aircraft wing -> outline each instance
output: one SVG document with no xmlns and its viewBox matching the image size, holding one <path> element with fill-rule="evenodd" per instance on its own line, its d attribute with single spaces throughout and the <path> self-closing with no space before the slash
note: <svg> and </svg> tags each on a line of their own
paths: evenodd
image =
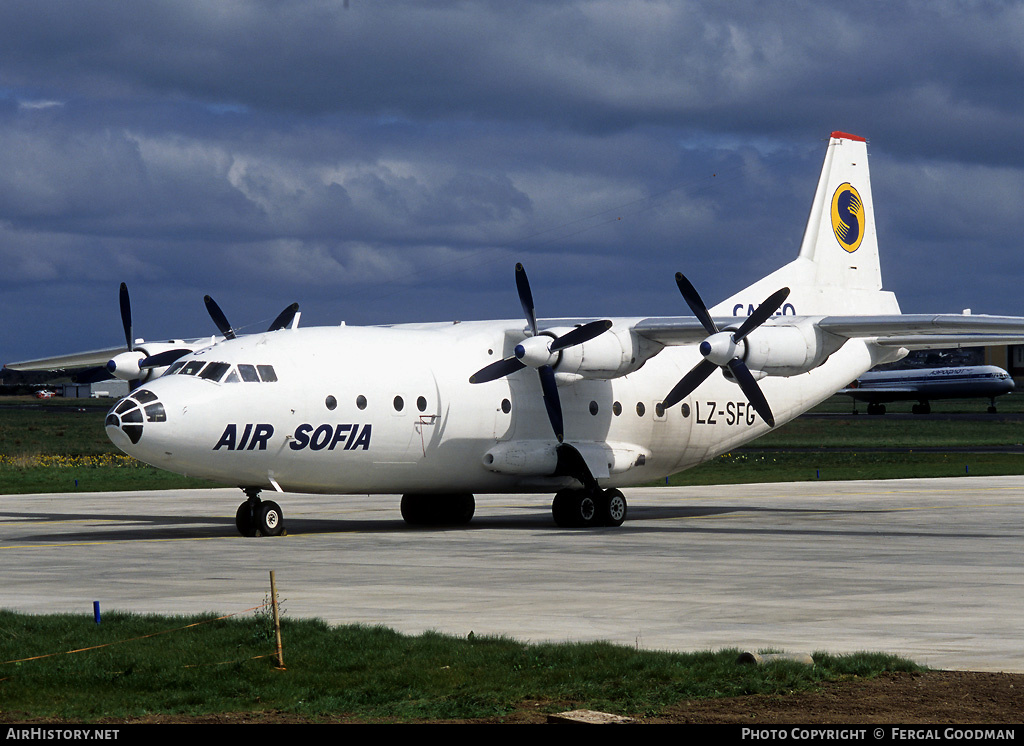
<svg viewBox="0 0 1024 746">
<path fill-rule="evenodd" d="M 878 345 L 914 349 L 930 349 L 1024 343 L 1024 317 L 1013 317 L 963 314 L 899 314 L 876 316 L 830 316 L 813 318 L 813 323 L 821 330 L 839 337 L 851 338 L 869 338 Z M 695 317 L 650 317 L 637 322 L 632 329 L 641 336 L 667 346 L 698 343 L 707 337 L 707 332 Z M 789 316 L 775 316 L 766 322 L 766 326 L 795 324 L 807 321 L 809 317 Z M 723 329 L 740 324 L 745 317 L 715 317 L 717 327 Z"/>
<path fill-rule="evenodd" d="M 883 386 L 873 385 L 869 387 L 859 387 L 853 386 L 847 387 L 838 391 L 839 394 L 856 395 L 862 394 L 868 396 L 875 394 L 897 394 L 916 395 L 921 393 L 920 388 L 899 385 Z"/>
<path fill-rule="evenodd" d="M 127 351 L 127 346 L 122 346 L 50 357 L 46 358 L 8 363 L 3 366 L 14 371 L 31 371 L 73 369 L 103 366 L 111 359 L 117 355 Z"/>
<path fill-rule="evenodd" d="M 43 358 L 7 363 L 3 367 L 17 371 L 46 371 L 69 370 L 105 367 L 110 360 L 129 351 L 126 345 L 89 351 L 70 353 Z M 206 337 L 183 340 L 151 341 L 138 340 L 134 349 L 144 355 L 153 355 L 170 350 L 195 350 L 215 344 L 216 337 Z"/>
<path fill-rule="evenodd" d="M 903 314 L 887 316 L 835 316 L 822 318 L 816 325 L 822 330 L 845 338 L 872 338 L 875 343 L 883 346 L 913 349 L 927 349 L 980 346 L 1020 343 L 1024 342 L 1024 318 L 1018 317 L 959 314 L 936 315 L 932 314 Z"/>
</svg>

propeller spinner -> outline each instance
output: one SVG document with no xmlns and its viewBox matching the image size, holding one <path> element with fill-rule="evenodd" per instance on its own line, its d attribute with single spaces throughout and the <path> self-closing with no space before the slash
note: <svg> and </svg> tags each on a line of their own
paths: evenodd
<svg viewBox="0 0 1024 746">
<path fill-rule="evenodd" d="M 743 360 L 743 343 L 746 337 L 775 313 L 789 295 L 789 288 L 783 288 L 771 295 L 748 316 L 736 330 L 719 330 L 698 292 L 684 275 L 676 273 L 677 286 L 691 310 L 710 335 L 702 342 L 699 349 L 703 359 L 681 379 L 665 398 L 663 405 L 669 407 L 684 399 L 718 368 L 728 368 L 732 375 L 755 410 L 770 427 L 775 427 L 775 420 L 768 403 L 754 377 Z"/>
<path fill-rule="evenodd" d="M 526 272 L 522 264 L 518 262 L 515 269 L 517 292 L 532 335 L 514 347 L 514 355 L 484 367 L 471 376 L 469 382 L 475 384 L 496 380 L 527 367 L 534 367 L 539 375 L 546 411 L 557 440 L 562 443 L 564 435 L 563 420 L 554 369 L 561 351 L 570 347 L 582 344 L 598 336 L 612 326 L 611 320 L 600 320 L 587 323 L 557 337 L 541 333 L 538 327 L 533 298 Z"/>
</svg>

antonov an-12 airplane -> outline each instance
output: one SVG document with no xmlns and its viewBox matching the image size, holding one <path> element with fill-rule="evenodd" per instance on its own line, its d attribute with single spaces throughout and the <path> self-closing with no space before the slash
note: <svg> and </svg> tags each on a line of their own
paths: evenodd
<svg viewBox="0 0 1024 746">
<path fill-rule="evenodd" d="M 899 359 L 912 349 L 1024 341 L 1024 318 L 974 315 L 903 315 L 893 294 L 882 289 L 865 139 L 835 131 L 830 140 L 798 258 L 710 309 L 682 273 L 674 279 L 694 317 L 586 319 L 538 319 L 526 271 L 518 264 L 514 274 L 524 317 L 504 321 L 300 328 L 296 306 L 286 309 L 266 333 L 237 335 L 212 299 L 206 302 L 222 336 L 207 339 L 150 344 L 133 341 L 127 292 L 122 288 L 122 313 L 127 349 L 10 365 L 18 370 L 104 365 L 111 375 L 134 381 L 132 393 L 116 403 L 105 420 L 108 436 L 124 452 L 159 468 L 239 486 L 247 496 L 235 515 L 238 531 L 247 536 L 280 534 L 284 525 L 281 507 L 260 493 L 401 494 L 401 514 L 410 524 L 465 523 L 474 515 L 474 492 L 553 492 L 552 518 L 561 527 L 619 526 L 627 516 L 627 502 L 620 488 L 661 479 L 742 445 L 821 402 L 876 365 Z"/>
</svg>

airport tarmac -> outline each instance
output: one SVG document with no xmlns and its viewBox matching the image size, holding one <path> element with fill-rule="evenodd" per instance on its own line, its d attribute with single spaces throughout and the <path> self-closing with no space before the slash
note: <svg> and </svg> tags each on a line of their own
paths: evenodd
<svg viewBox="0 0 1024 746">
<path fill-rule="evenodd" d="M 789 483 L 626 490 L 630 518 L 618 529 L 564 530 L 553 525 L 548 495 L 481 495 L 472 525 L 457 529 L 410 529 L 401 521 L 397 497 L 279 495 L 289 532 L 285 537 L 246 539 L 236 534 L 232 517 L 243 495 L 236 489 L 0 497 L 0 607 L 31 613 L 76 612 L 91 615 L 94 600 L 103 612 L 172 613 L 212 612 L 248 614 L 266 598 L 273 569 L 286 616 L 321 618 L 332 623 L 382 624 L 410 634 L 431 630 L 458 635 L 503 635 L 533 642 L 603 640 L 651 649 L 688 651 L 727 648 L 846 653 L 867 650 L 891 652 L 940 669 L 1024 672 L 1024 477 L 965 477 L 956 479 Z"/>
</svg>

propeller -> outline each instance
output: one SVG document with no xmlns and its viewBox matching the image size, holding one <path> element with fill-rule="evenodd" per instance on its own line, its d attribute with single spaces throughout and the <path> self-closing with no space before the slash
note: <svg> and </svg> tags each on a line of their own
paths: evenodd
<svg viewBox="0 0 1024 746">
<path fill-rule="evenodd" d="M 211 296 L 205 294 L 204 302 L 211 317 L 221 334 L 227 339 L 234 339 L 237 335 L 221 309 Z M 299 303 L 292 303 L 277 316 L 270 326 L 267 331 L 272 332 L 287 327 L 298 313 Z"/>
<path fill-rule="evenodd" d="M 178 348 L 167 350 L 142 359 L 137 366 L 141 369 L 146 369 L 163 367 L 168 366 L 180 358 L 192 352 L 192 350 L 187 348 Z"/>
<path fill-rule="evenodd" d="M 218 329 L 226 339 L 234 339 L 236 335 L 225 315 L 218 305 L 210 295 L 205 295 L 204 300 L 207 310 Z"/>
<path fill-rule="evenodd" d="M 696 289 L 684 275 L 676 273 L 676 283 L 687 304 L 709 335 L 700 345 L 700 353 L 704 358 L 680 380 L 664 399 L 663 406 L 670 407 L 684 399 L 719 367 L 728 369 L 755 410 L 770 427 L 774 427 L 775 421 L 768 403 L 754 377 L 742 359 L 743 352 L 742 344 L 747 336 L 775 313 L 789 295 L 789 288 L 783 288 L 771 295 L 749 315 L 737 329 L 720 331 Z"/>
<path fill-rule="evenodd" d="M 515 270 L 517 292 L 532 335 L 516 346 L 513 355 L 484 367 L 471 376 L 469 382 L 475 384 L 496 380 L 527 367 L 534 367 L 539 375 L 546 411 L 553 430 L 559 442 L 563 442 L 564 432 L 563 420 L 554 369 L 561 351 L 584 343 L 600 335 L 612 326 L 611 320 L 593 321 L 575 328 L 560 336 L 541 333 L 538 327 L 533 296 L 523 264 L 517 263 Z"/>
<path fill-rule="evenodd" d="M 117 376 L 115 372 L 121 366 L 127 366 L 130 370 L 132 362 L 137 361 L 139 355 L 131 355 L 135 350 L 130 299 L 126 283 L 122 282 L 119 289 L 119 306 L 121 319 L 127 350 L 108 361 L 105 365 L 86 369 L 78 373 L 73 380 L 80 383 L 94 383 L 117 378 L 124 378 L 124 374 Z M 137 384 L 136 380 L 128 379 L 130 387 L 134 388 Z"/>
<path fill-rule="evenodd" d="M 119 289 L 119 304 L 121 317 L 125 338 L 127 350 L 130 352 L 134 350 L 134 340 L 131 309 L 129 293 L 126 283 L 122 282 Z"/>
</svg>

